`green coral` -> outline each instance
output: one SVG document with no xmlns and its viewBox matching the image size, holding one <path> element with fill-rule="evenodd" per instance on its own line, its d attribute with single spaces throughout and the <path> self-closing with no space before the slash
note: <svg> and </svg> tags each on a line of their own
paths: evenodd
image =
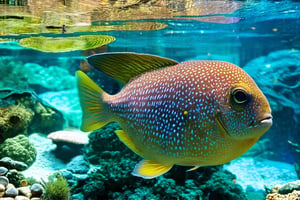
<svg viewBox="0 0 300 200">
<path fill-rule="evenodd" d="M 106 45 L 114 41 L 116 39 L 112 36 L 104 35 L 81 35 L 83 36 L 73 37 L 42 37 L 44 36 L 36 37 L 24 38 L 19 41 L 19 45 L 23 46 L 24 47 L 31 48 L 39 51 L 48 52 L 64 52 L 80 50 L 85 50 L 92 49 Z"/>
<path fill-rule="evenodd" d="M 29 166 L 33 164 L 33 163 L 36 159 L 37 154 L 36 150 L 32 144 L 30 142 L 27 136 L 23 135 L 18 135 L 14 137 L 6 139 L 1 145 L 0 143 L 0 158 L 3 157 L 9 157 L 13 159 L 13 160 L 20 161 L 25 163 Z"/>
<path fill-rule="evenodd" d="M 70 194 L 70 188 L 68 185 L 66 179 L 60 174 L 58 173 L 48 177 L 48 182 L 45 182 L 44 185 L 44 192 L 42 196 L 42 199 L 45 200 L 67 200 L 71 199 Z"/>
</svg>

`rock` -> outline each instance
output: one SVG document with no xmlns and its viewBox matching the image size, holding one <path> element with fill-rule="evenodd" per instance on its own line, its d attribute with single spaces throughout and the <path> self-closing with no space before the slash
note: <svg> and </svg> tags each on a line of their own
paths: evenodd
<svg viewBox="0 0 300 200">
<path fill-rule="evenodd" d="M 18 190 L 15 188 L 8 188 L 5 192 L 5 196 L 8 197 L 16 197 L 18 194 Z"/>
<path fill-rule="evenodd" d="M 75 157 L 67 164 L 67 170 L 73 172 L 71 173 L 80 174 L 86 174 L 89 170 L 90 167 L 88 162 L 89 161 L 85 160 L 84 156 L 80 155 Z"/>
<path fill-rule="evenodd" d="M 32 196 L 30 188 L 30 186 L 24 186 L 26 187 L 21 187 L 17 188 L 19 192 L 20 195 L 23 195 L 29 198 Z"/>
<path fill-rule="evenodd" d="M 34 184 L 30 187 L 31 193 L 33 198 L 34 197 L 41 197 L 42 194 L 44 189 L 43 190 L 43 186 L 40 184 L 36 183 Z"/>
<path fill-rule="evenodd" d="M 10 197 L 4 197 L 0 198 L 0 200 L 14 200 L 14 198 Z"/>
<path fill-rule="evenodd" d="M 0 193 L 3 192 L 5 192 L 5 186 L 2 184 L 0 184 Z"/>
<path fill-rule="evenodd" d="M 4 176 L 8 171 L 9 170 L 5 167 L 0 167 L 0 176 Z"/>
<path fill-rule="evenodd" d="M 30 200 L 28 197 L 24 196 L 17 196 L 16 195 L 15 200 Z"/>
<path fill-rule="evenodd" d="M 60 174 L 65 178 L 68 180 L 68 179 L 72 179 L 73 177 L 72 171 L 71 173 L 70 171 L 63 169 L 65 170 L 60 170 Z"/>
<path fill-rule="evenodd" d="M 286 194 L 291 193 L 295 190 L 300 191 L 300 180 L 296 180 L 298 181 L 291 182 L 283 185 L 278 189 L 278 193 L 281 194 Z"/>
<path fill-rule="evenodd" d="M 13 184 L 9 183 L 8 184 L 6 187 L 6 189 L 11 188 L 15 188 L 15 186 Z"/>
<path fill-rule="evenodd" d="M 28 165 L 22 162 L 18 161 L 16 161 L 12 159 L 9 157 L 4 157 L 0 159 L 0 165 L 7 167 L 9 169 L 16 169 L 20 171 L 22 171 L 28 168 Z"/>
<path fill-rule="evenodd" d="M 38 197 L 34 197 L 29 200 L 38 200 L 42 199 Z"/>
<path fill-rule="evenodd" d="M 84 199 L 84 195 L 80 193 L 72 195 L 72 199 L 75 200 L 80 200 Z"/>
<path fill-rule="evenodd" d="M 9 182 L 8 178 L 4 176 L 0 176 L 0 184 L 4 186 L 5 188 L 7 186 Z"/>
</svg>

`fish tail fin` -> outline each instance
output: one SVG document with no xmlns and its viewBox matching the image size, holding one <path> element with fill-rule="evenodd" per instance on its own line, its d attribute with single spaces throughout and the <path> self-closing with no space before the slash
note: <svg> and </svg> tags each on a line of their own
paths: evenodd
<svg viewBox="0 0 300 200">
<path fill-rule="evenodd" d="M 104 102 L 102 97 L 105 92 L 90 78 L 82 71 L 76 71 L 77 84 L 80 103 L 83 112 L 82 119 L 81 130 L 87 132 L 99 129 L 100 128 L 111 121 L 113 121 L 108 113 L 108 103 Z"/>
</svg>

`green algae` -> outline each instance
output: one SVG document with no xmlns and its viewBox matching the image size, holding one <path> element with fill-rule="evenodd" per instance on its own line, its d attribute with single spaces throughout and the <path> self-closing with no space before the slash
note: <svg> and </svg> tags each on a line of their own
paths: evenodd
<svg viewBox="0 0 300 200">
<path fill-rule="evenodd" d="M 19 45 L 20 45 L 27 48 L 31 48 L 39 51 L 46 52 L 64 52 L 80 50 L 85 50 L 92 49 L 106 45 L 114 41 L 116 39 L 112 36 L 104 35 L 81 35 L 83 36 L 73 37 L 42 37 L 44 36 L 34 37 L 24 38 L 19 41 Z"/>
</svg>

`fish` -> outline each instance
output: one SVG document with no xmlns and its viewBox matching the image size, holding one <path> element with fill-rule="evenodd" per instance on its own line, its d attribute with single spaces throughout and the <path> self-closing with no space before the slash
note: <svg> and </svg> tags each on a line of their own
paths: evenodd
<svg viewBox="0 0 300 200">
<path fill-rule="evenodd" d="M 109 94 L 100 87 L 83 71 L 78 70 L 76 74 L 80 104 L 83 112 L 81 130 L 88 132 L 96 130 L 113 121 L 118 122 L 123 129 L 114 131 L 119 139 L 134 152 L 143 158 L 133 169 L 132 174 L 145 179 L 151 179 L 167 173 L 174 165 L 191 166 L 191 171 L 204 166 L 214 166 L 226 163 L 240 156 L 256 143 L 261 136 L 272 126 L 271 108 L 267 99 L 251 77 L 241 68 L 229 62 L 209 60 L 192 60 L 179 63 L 174 60 L 153 55 L 128 52 L 112 52 L 92 55 L 86 58 L 87 62 L 94 68 L 113 78 L 121 84 L 121 90 L 115 94 Z"/>
</svg>

